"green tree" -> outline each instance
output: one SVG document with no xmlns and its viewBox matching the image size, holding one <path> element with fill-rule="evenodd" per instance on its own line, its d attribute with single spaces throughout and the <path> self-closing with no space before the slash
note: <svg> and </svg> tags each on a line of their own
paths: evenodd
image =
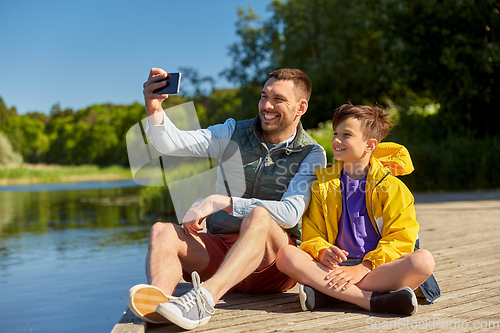
<svg viewBox="0 0 500 333">
<path fill-rule="evenodd" d="M 380 2 L 380 22 L 383 27 L 383 62 L 386 67 L 393 67 L 401 83 L 420 96 L 428 96 L 440 105 L 439 115 L 440 123 L 436 128 L 436 135 L 440 137 L 456 131 L 466 132 L 471 130 L 481 136 L 487 134 L 500 135 L 500 128 L 493 122 L 487 120 L 497 113 L 500 97 L 500 3 L 496 0 L 466 0 L 462 1 L 450 0 L 439 1 L 435 0 L 420 0 L 408 1 L 385 0 Z"/>
<path fill-rule="evenodd" d="M 22 156 L 26 162 L 38 162 L 43 158 L 45 153 L 48 149 L 49 141 L 47 136 L 45 133 L 45 123 L 40 120 L 36 117 L 31 117 L 29 114 L 20 116 L 14 107 L 8 109 L 0 97 L 0 131 L 4 133 L 10 142 L 12 149 L 22 155 Z"/>
<path fill-rule="evenodd" d="M 10 117 L 15 116 L 18 114 L 15 108 L 16 107 L 8 108 L 1 97 L 0 98 L 0 131 L 4 128 L 6 127 L 7 119 Z"/>
<path fill-rule="evenodd" d="M 236 23 L 236 33 L 240 40 L 229 47 L 229 55 L 232 59 L 232 66 L 220 73 L 222 76 L 239 87 L 236 91 L 235 98 L 240 102 L 236 103 L 239 108 L 234 118 L 238 120 L 252 118 L 256 116 L 258 110 L 257 105 L 262 87 L 266 80 L 269 73 L 275 69 L 278 63 L 277 57 L 280 44 L 275 42 L 280 38 L 277 25 L 275 25 L 273 19 L 263 20 L 258 16 L 249 4 L 246 10 L 238 6 L 238 20 Z"/>
<path fill-rule="evenodd" d="M 3 164 L 19 164 L 23 162 L 23 159 L 21 155 L 13 151 L 12 146 L 9 140 L 5 135 L 0 132 L 0 165 Z"/>
<path fill-rule="evenodd" d="M 302 118 L 307 127 L 315 127 L 318 122 L 331 118 L 334 109 L 347 101 L 368 104 L 380 103 L 395 104 L 404 113 L 413 105 L 441 104 L 438 112 L 440 120 L 436 133 L 441 137 L 458 130 L 475 131 L 479 133 L 500 134 L 500 128 L 483 119 L 492 116 L 499 102 L 500 25 L 499 4 L 497 0 L 443 0 L 387 0 L 350 2 L 338 0 L 274 1 L 270 5 L 271 17 L 261 21 L 250 7 L 246 12 L 240 8 L 237 29 L 239 41 L 229 48 L 234 64 L 223 74 L 242 86 L 243 97 L 243 107 L 250 105 L 248 97 L 263 84 L 265 72 L 277 67 L 301 68 L 313 80 L 313 93 L 307 117 Z"/>
</svg>

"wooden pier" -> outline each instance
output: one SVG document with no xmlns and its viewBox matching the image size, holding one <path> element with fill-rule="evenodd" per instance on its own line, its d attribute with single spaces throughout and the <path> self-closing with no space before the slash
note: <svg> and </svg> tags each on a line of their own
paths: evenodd
<svg viewBox="0 0 500 333">
<path fill-rule="evenodd" d="M 216 312 L 209 323 L 192 331 L 195 332 L 313 332 L 323 331 L 328 332 L 384 332 L 392 330 L 416 330 L 422 332 L 447 330 L 464 332 L 483 331 L 500 331 L 500 191 L 484 191 L 441 194 L 415 194 L 417 217 L 420 224 L 420 246 L 431 251 L 437 264 L 434 274 L 441 288 L 442 296 L 436 300 L 434 304 L 420 304 L 417 314 L 410 317 L 374 314 L 353 305 L 342 303 L 317 311 L 303 312 L 297 299 L 298 286 L 285 293 L 265 294 L 227 293 L 216 306 Z M 155 333 L 180 332 L 184 330 L 172 324 L 162 325 L 148 324 L 137 318 L 127 309 L 119 323 L 115 325 L 112 333 Z M 176 294 L 183 294 L 191 288 L 191 284 L 183 283 L 176 289 Z"/>
</svg>

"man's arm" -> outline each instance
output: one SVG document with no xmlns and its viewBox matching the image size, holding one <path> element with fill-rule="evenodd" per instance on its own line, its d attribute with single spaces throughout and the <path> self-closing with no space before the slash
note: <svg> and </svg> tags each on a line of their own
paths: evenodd
<svg viewBox="0 0 500 333">
<path fill-rule="evenodd" d="M 280 201 L 255 199 L 255 198 L 248 199 L 233 197 L 233 210 L 232 215 L 240 217 L 244 217 L 254 208 L 258 206 L 264 207 L 283 229 L 293 228 L 301 218 L 311 199 L 311 187 L 316 178 L 315 169 L 326 167 L 326 157 L 324 149 L 316 144 L 312 150 L 302 162 L 297 173 L 293 178 L 290 183 L 287 190 Z"/>
<path fill-rule="evenodd" d="M 230 118 L 223 124 L 211 126 L 206 129 L 183 131 L 177 128 L 162 110 L 161 115 L 162 117 L 161 124 L 155 125 L 151 123 L 149 117 L 146 128 L 146 133 L 157 150 L 164 154 L 174 156 L 191 156 L 200 157 L 221 158 L 234 131 L 236 121 Z"/>
</svg>

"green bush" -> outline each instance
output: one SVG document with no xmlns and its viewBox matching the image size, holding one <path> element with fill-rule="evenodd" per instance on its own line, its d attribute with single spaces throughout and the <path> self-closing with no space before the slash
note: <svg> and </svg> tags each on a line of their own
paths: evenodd
<svg viewBox="0 0 500 333">
<path fill-rule="evenodd" d="M 20 164 L 23 162 L 23 158 L 20 154 L 13 151 L 12 146 L 9 140 L 6 136 L 1 133 L 0 134 L 0 164 Z"/>
<path fill-rule="evenodd" d="M 500 141 L 498 137 L 477 138 L 461 137 L 457 135 L 438 142 L 433 141 L 409 143 L 406 145 L 410 153 L 416 170 L 410 175 L 401 178 L 412 191 L 449 191 L 500 188 L 500 175 L 498 171 L 500 167 Z"/>
<path fill-rule="evenodd" d="M 177 221 L 173 204 L 168 188 L 164 186 L 163 187 L 151 186 L 145 186 L 141 188 L 139 195 L 139 200 L 138 202 L 140 211 L 140 215 L 150 215 L 150 217 L 158 221 L 164 220 L 167 216 L 169 222 L 177 222 Z"/>
</svg>

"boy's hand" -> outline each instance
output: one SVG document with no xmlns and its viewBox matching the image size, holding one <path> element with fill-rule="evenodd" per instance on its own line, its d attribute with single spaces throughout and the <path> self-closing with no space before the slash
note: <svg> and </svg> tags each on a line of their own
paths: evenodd
<svg viewBox="0 0 500 333">
<path fill-rule="evenodd" d="M 357 265 L 353 266 L 339 266 L 334 268 L 325 278 L 326 281 L 329 281 L 328 286 L 339 291 L 343 291 L 351 286 L 356 284 L 362 280 L 371 270 L 369 267 L 371 267 L 371 263 L 367 261 Z"/>
<path fill-rule="evenodd" d="M 320 263 L 327 267 L 327 268 L 332 269 L 337 266 L 337 265 L 343 261 L 347 260 L 348 251 L 342 250 L 336 246 L 332 245 L 331 247 L 324 250 L 320 251 L 319 256 L 318 258 Z"/>
<path fill-rule="evenodd" d="M 148 79 L 143 85 L 143 93 L 145 100 L 145 106 L 147 114 L 149 118 L 150 123 L 155 124 L 160 124 L 163 119 L 162 109 L 161 105 L 162 101 L 169 97 L 167 94 L 154 94 L 155 90 L 164 86 L 165 86 L 166 82 L 157 82 L 168 76 L 167 72 L 162 69 L 158 68 L 152 68 L 149 75 Z"/>
</svg>

